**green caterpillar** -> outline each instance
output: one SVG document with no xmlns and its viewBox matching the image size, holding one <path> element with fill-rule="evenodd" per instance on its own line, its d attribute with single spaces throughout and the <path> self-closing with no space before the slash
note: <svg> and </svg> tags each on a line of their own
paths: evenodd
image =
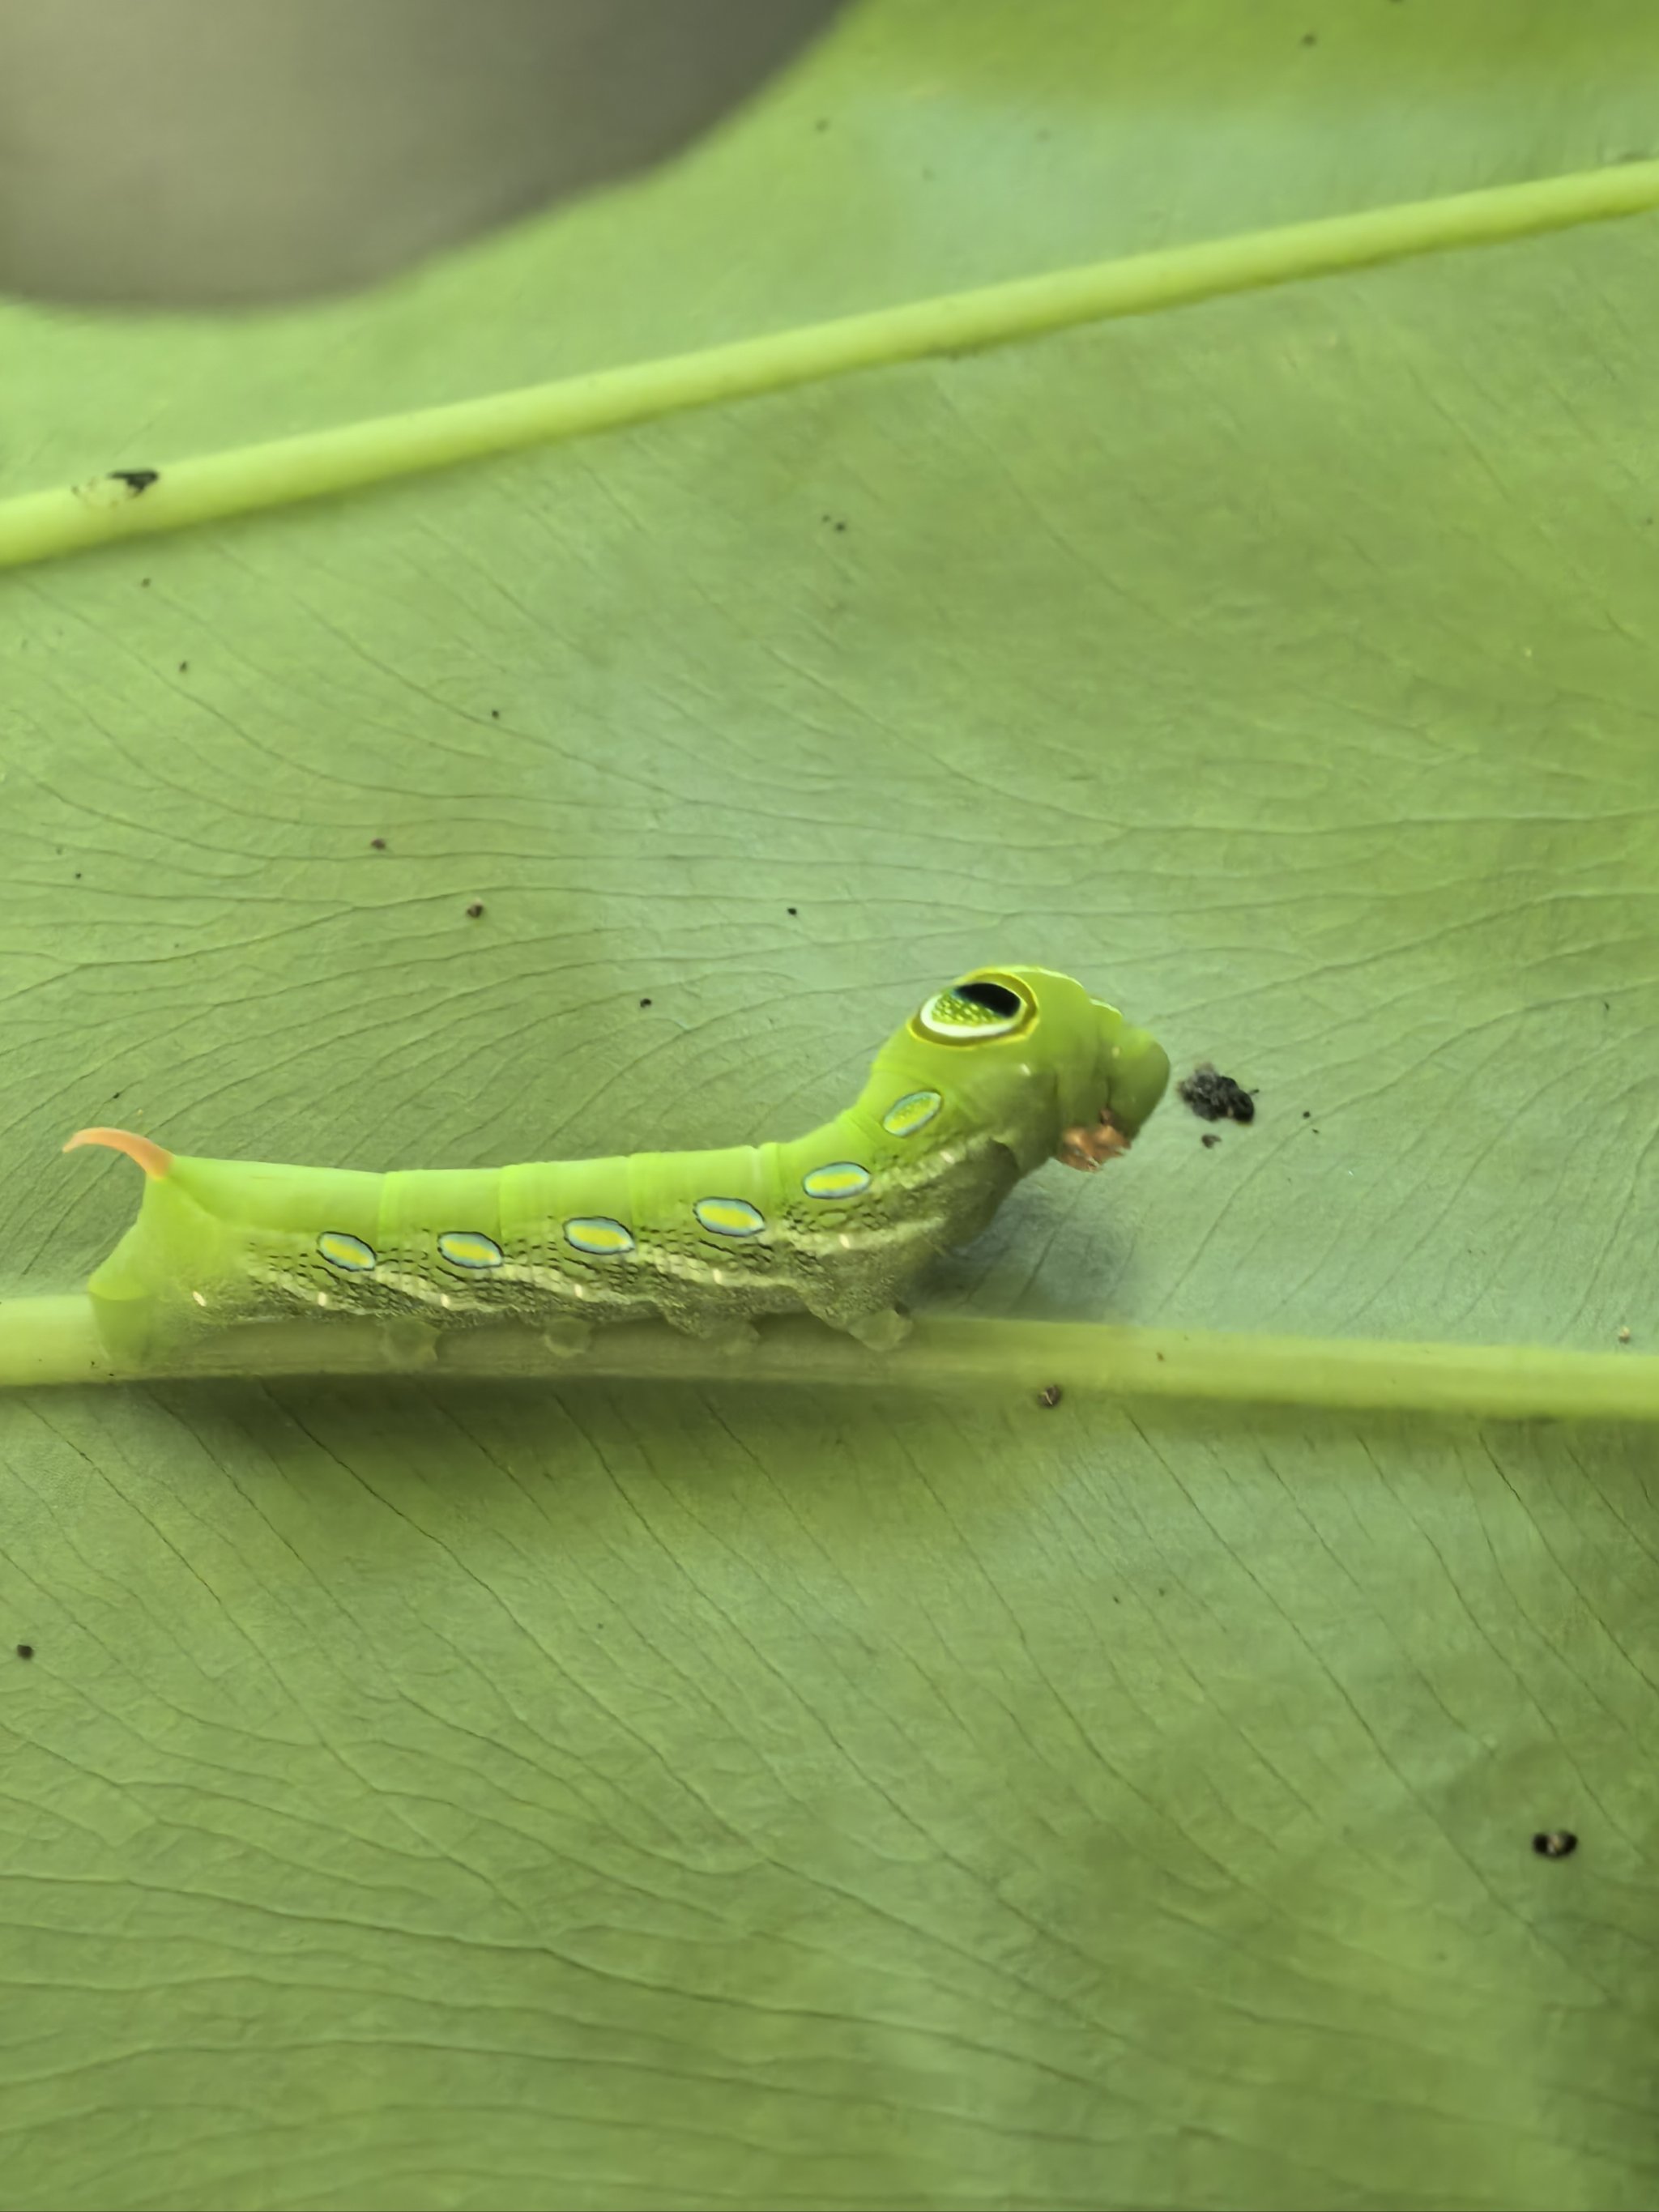
<svg viewBox="0 0 1659 2212">
<path fill-rule="evenodd" d="M 1170 1065 L 1160 1045 L 1069 977 L 1037 967 L 981 968 L 928 999 L 882 1048 L 856 1103 L 824 1126 L 788 1143 L 464 1170 L 371 1173 L 184 1158 L 127 1131 L 82 1129 L 64 1146 L 108 1145 L 136 1160 L 147 1177 L 139 1217 L 87 1285 L 101 1337 L 112 1355 L 140 1364 L 209 1327 L 296 1314 L 376 1316 L 434 1346 L 438 1331 L 500 1318 L 531 1324 L 558 1351 L 580 1351 L 597 1324 L 659 1316 L 679 1329 L 735 1347 L 753 1339 L 755 1316 L 802 1309 L 872 1346 L 895 1345 L 910 1326 L 897 1304 L 935 1254 L 981 1231 L 1017 1181 L 1053 1156 L 1087 1170 L 1125 1151 L 1164 1094 Z"/>
</svg>

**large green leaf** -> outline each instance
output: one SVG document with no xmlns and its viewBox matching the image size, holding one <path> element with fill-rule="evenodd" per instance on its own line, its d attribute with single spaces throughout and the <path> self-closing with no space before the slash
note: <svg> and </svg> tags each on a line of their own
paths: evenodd
<svg viewBox="0 0 1659 2212">
<path fill-rule="evenodd" d="M 1653 2202 L 1656 1510 L 1647 1433 L 1225 1413 L 757 1389 L 729 1376 L 685 1388 L 213 1385 L 9 1395 L 1 1407 L 0 1648 L 34 1647 L 5 1668 L 3 2201 L 11 2207 L 1636 2205 Z M 919 994 L 969 961 L 1029 957 L 1079 972 L 1168 1042 L 1261 1087 L 1259 1120 L 1210 1150 L 1173 1103 L 1108 1177 L 1038 1176 L 935 1290 L 958 1311 L 1609 1347 L 1651 1336 L 1653 943 L 1656 226 L 1649 219 L 1105 327 L 994 356 L 905 368 L 9 576 L 0 605 L 5 1225 L 15 1282 L 71 1285 L 129 1218 L 131 1171 L 55 1154 L 70 1127 L 115 1115 L 192 1151 L 377 1165 L 697 1144 L 785 1132 L 843 1103 L 872 1048 Z M 1645 149 L 1659 28 L 1635 5 L 1321 5 L 878 0 L 742 122 L 669 174 L 359 301 L 231 325 L 0 313 L 7 490 L 1180 239 L 1577 167 Z"/>
</svg>

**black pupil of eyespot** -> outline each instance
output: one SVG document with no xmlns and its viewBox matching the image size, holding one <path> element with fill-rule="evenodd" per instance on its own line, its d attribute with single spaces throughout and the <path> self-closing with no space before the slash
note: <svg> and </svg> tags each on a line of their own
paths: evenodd
<svg viewBox="0 0 1659 2212">
<path fill-rule="evenodd" d="M 1007 1018 L 1016 1016 L 1022 1011 L 1022 1002 L 1017 994 L 1006 987 L 989 981 L 963 982 L 953 988 L 952 996 L 982 1007 L 1000 1018 Z"/>
</svg>

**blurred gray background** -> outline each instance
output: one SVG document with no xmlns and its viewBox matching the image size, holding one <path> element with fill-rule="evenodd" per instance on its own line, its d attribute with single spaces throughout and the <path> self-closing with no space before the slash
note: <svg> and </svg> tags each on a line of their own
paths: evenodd
<svg viewBox="0 0 1659 2212">
<path fill-rule="evenodd" d="M 227 307 L 299 298 L 370 284 L 435 251 L 659 161 L 712 126 L 808 43 L 844 0 L 0 0 L 0 290 L 70 303 Z"/>
</svg>

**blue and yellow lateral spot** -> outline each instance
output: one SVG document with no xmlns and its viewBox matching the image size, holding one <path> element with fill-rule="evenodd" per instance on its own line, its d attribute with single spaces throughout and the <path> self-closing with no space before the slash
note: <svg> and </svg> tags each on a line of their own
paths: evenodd
<svg viewBox="0 0 1659 2212">
<path fill-rule="evenodd" d="M 915 1134 L 934 1118 L 942 1106 L 942 1095 L 935 1090 L 921 1090 L 905 1094 L 894 1103 L 884 1114 L 882 1126 L 888 1133 L 902 1138 Z"/>
<path fill-rule="evenodd" d="M 481 1231 L 461 1231 L 441 1233 L 437 1241 L 439 1252 L 446 1261 L 457 1267 L 468 1269 L 491 1269 L 504 1264 L 503 1250 L 494 1240 Z"/>
<path fill-rule="evenodd" d="M 621 1256 L 635 1250 L 635 1240 L 628 1228 L 616 1219 L 605 1217 L 581 1217 L 567 1220 L 563 1226 L 566 1239 L 574 1249 L 595 1256 Z"/>
<path fill-rule="evenodd" d="M 362 1240 L 347 1232 L 326 1230 L 317 1237 L 317 1248 L 322 1257 L 331 1266 L 342 1271 L 353 1273 L 371 1271 L 377 1266 L 377 1256 L 373 1248 Z"/>
<path fill-rule="evenodd" d="M 726 1197 L 711 1197 L 696 1200 L 692 1210 L 698 1222 L 707 1231 L 726 1237 L 746 1237 L 762 1231 L 766 1225 L 763 1215 L 745 1200 Z"/>
<path fill-rule="evenodd" d="M 822 1200 L 842 1200 L 858 1195 L 869 1188 L 872 1179 L 870 1171 L 856 1162 L 838 1160 L 812 1168 L 802 1178 L 802 1188 L 807 1195 Z"/>
</svg>

